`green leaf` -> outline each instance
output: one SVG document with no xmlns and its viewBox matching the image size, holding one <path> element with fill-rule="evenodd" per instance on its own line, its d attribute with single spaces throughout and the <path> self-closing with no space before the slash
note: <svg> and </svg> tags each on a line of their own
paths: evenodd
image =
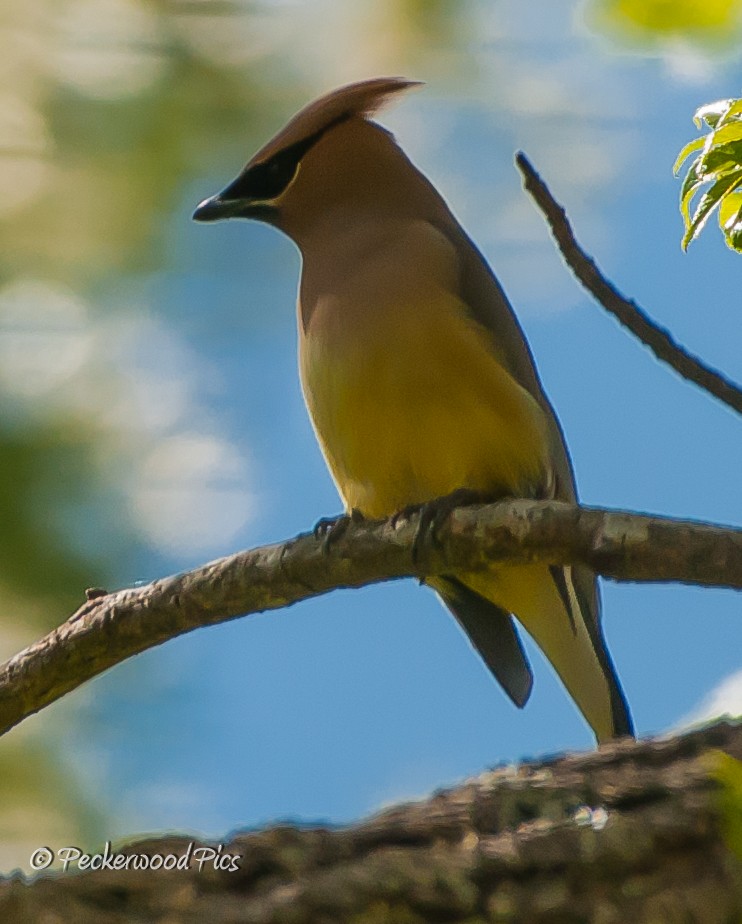
<svg viewBox="0 0 742 924">
<path fill-rule="evenodd" d="M 694 192 L 707 181 L 699 174 L 699 169 L 702 163 L 702 157 L 699 155 L 690 166 L 683 180 L 680 194 L 681 206 L 681 212 L 686 213 L 691 198 Z"/>
<path fill-rule="evenodd" d="M 691 224 L 690 209 L 692 198 L 700 188 L 708 183 L 713 183 L 725 177 L 735 176 L 742 177 L 742 163 L 738 167 L 736 162 L 724 161 L 725 169 L 721 169 L 711 172 L 698 175 L 698 166 L 694 172 L 693 166 L 688 172 L 684 180 L 681 195 L 680 210 L 687 230 Z M 730 170 L 726 168 L 733 164 Z M 714 188 L 712 185 L 709 191 Z"/>
<path fill-rule="evenodd" d="M 722 176 L 707 190 L 701 198 L 682 239 L 681 245 L 685 251 L 690 242 L 695 239 L 700 232 L 712 211 L 716 207 L 723 196 L 742 183 L 742 167 L 737 170 Z"/>
<path fill-rule="evenodd" d="M 706 185 L 710 178 L 703 176 L 699 176 L 692 166 L 684 180 L 681 195 L 680 208 L 686 230 L 689 226 L 691 221 L 690 210 L 692 199 L 702 186 Z M 698 163 L 702 160 L 699 156 Z"/>
<path fill-rule="evenodd" d="M 684 250 L 697 237 L 714 208 L 720 205 L 719 222 L 727 244 L 736 249 L 739 243 L 740 231 L 740 209 L 736 198 L 726 201 L 742 182 L 742 98 L 720 100 L 700 107 L 693 118 L 700 129 L 703 122 L 711 128 L 704 136 L 693 140 L 683 147 L 673 167 L 676 176 L 689 156 L 696 154 L 683 179 L 680 194 L 680 209 L 685 229 L 681 244 Z M 708 188 L 699 200 L 691 218 L 691 210 L 695 194 L 708 184 Z"/>
<path fill-rule="evenodd" d="M 698 159 L 702 161 L 698 170 L 698 176 L 722 172 L 728 168 L 732 168 L 742 164 L 742 141 L 735 141 L 716 145 Z"/>
<path fill-rule="evenodd" d="M 729 230 L 725 232 L 725 241 L 729 247 L 737 252 L 742 252 L 742 220 L 740 220 Z"/>
<path fill-rule="evenodd" d="M 698 150 L 704 146 L 706 142 L 705 136 L 693 140 L 685 145 L 680 152 L 673 166 L 673 173 L 677 175 L 682 164 L 690 154 Z"/>
<path fill-rule="evenodd" d="M 720 226 L 724 229 L 736 219 L 740 206 L 742 206 L 742 190 L 731 191 L 727 196 L 725 196 L 720 204 L 719 217 Z"/>
<path fill-rule="evenodd" d="M 735 101 L 734 99 L 723 99 L 703 106 L 696 110 L 693 118 L 696 125 L 700 130 L 702 127 L 702 121 L 705 121 L 709 127 L 714 128 L 720 120 L 727 112 L 730 107 Z"/>
<path fill-rule="evenodd" d="M 738 189 L 730 193 L 723 198 L 720 204 L 718 219 L 727 244 L 733 250 L 742 250 L 742 190 Z"/>
<path fill-rule="evenodd" d="M 742 121 L 738 120 L 733 120 L 717 128 L 706 137 L 706 148 L 709 150 L 713 147 L 726 143 L 742 140 Z"/>
<path fill-rule="evenodd" d="M 731 104 L 725 113 L 720 117 L 717 127 L 733 119 L 738 119 L 742 118 L 742 99 L 732 100 Z"/>
</svg>

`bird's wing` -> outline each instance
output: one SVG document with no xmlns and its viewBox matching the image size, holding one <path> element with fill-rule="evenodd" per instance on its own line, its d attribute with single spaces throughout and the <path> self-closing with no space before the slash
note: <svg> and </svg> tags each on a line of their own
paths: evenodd
<svg viewBox="0 0 742 924">
<path fill-rule="evenodd" d="M 482 255 L 451 214 L 435 225 L 455 247 L 459 259 L 458 296 L 476 322 L 489 332 L 491 347 L 497 359 L 508 371 L 541 405 L 549 422 L 551 442 L 549 456 L 552 468 L 550 482 L 544 489 L 545 495 L 574 503 L 577 498 L 573 470 L 561 426 L 539 380 L 531 352 L 519 323 L 502 288 Z M 622 689 L 604 639 L 600 617 L 600 602 L 595 574 L 581 564 L 563 568 L 553 567 L 549 572 L 574 630 L 578 621 L 584 622 L 597 658 L 608 683 L 615 735 L 633 734 L 633 725 Z M 487 624 L 482 618 L 480 635 L 485 637 L 474 642 L 481 653 L 487 644 L 486 635 Z M 453 611 L 464 625 L 471 612 L 477 612 L 470 599 L 463 620 L 456 611 L 454 601 Z M 513 670 L 513 655 L 507 654 L 504 673 Z M 483 654 L 491 670 L 499 678 L 495 665 Z M 476 616 L 471 619 L 475 633 L 479 627 Z M 474 600 L 487 600 L 472 590 Z M 493 628 L 492 639 L 500 631 Z"/>
</svg>

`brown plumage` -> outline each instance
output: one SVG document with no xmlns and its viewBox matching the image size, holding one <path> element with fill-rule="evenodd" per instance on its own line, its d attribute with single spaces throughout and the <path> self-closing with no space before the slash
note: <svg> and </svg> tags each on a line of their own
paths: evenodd
<svg viewBox="0 0 742 924">
<path fill-rule="evenodd" d="M 415 84 L 399 78 L 381 78 L 338 89 L 306 107 L 252 158 L 233 184 L 199 206 L 194 217 L 204 221 L 227 217 L 257 218 L 279 227 L 298 244 L 303 260 L 299 297 L 300 370 L 305 397 L 320 444 L 346 507 L 371 517 L 388 516 L 409 505 L 423 504 L 462 488 L 493 498 L 505 496 L 576 498 L 572 470 L 560 426 L 539 381 L 525 337 L 496 278 L 432 184 L 410 163 L 389 132 L 369 120 L 390 98 Z M 513 621 L 513 614 L 539 643 L 600 741 L 633 732 L 630 715 L 602 636 L 595 576 L 584 567 L 498 566 L 485 573 L 460 573 L 430 581 L 513 701 L 522 707 L 531 692 L 532 676 Z"/>
</svg>

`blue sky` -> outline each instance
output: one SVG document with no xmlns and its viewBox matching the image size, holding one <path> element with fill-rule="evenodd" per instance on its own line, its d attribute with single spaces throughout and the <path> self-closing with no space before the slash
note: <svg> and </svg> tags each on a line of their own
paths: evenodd
<svg viewBox="0 0 742 924">
<path fill-rule="evenodd" d="M 543 381 L 564 426 L 584 503 L 732 523 L 742 510 L 742 427 L 732 413 L 663 367 L 587 298 L 557 256 L 542 220 L 520 188 L 513 153 L 523 147 L 570 214 L 578 237 L 616 284 L 692 350 L 740 381 L 739 257 L 728 251 L 712 225 L 686 255 L 680 251 L 679 183 L 670 172 L 677 151 L 693 135 L 692 112 L 704 102 L 738 93 L 738 73 L 731 64 L 714 66 L 690 49 L 676 48 L 645 57 L 615 49 L 544 0 L 528 12 L 516 3 L 470 5 L 480 24 L 454 61 L 420 72 L 414 57 L 364 35 L 364 18 L 327 14 L 336 53 L 304 60 L 306 92 L 299 105 L 333 85 L 384 72 L 426 79 L 429 85 L 380 118 L 438 187 L 497 272 L 527 332 Z M 344 822 L 398 799 L 417 797 L 498 763 L 593 745 L 591 734 L 539 653 L 528 643 L 537 676 L 531 702 L 519 712 L 498 688 L 433 594 L 410 581 L 326 596 L 282 611 L 194 633 L 119 666 L 55 708 L 79 710 L 84 720 L 64 744 L 66 758 L 114 816 L 112 836 L 166 829 L 219 833 L 280 818 Z M 149 276 L 122 280 L 104 297 L 143 305 L 119 361 L 163 424 L 136 481 L 120 489 L 142 518 L 142 542 L 120 569 L 121 586 L 193 566 L 210 557 L 294 535 L 340 507 L 304 410 L 296 373 L 294 303 L 300 261 L 291 243 L 269 227 L 233 222 L 198 227 L 189 220 L 196 202 L 223 187 L 242 165 L 229 151 L 215 156 L 165 219 L 170 243 L 166 262 Z M 689 587 L 603 584 L 605 631 L 641 735 L 666 731 L 697 711 L 721 687 L 713 709 L 742 707 L 742 633 L 738 594 Z M 299 49 L 302 5 L 278 4 L 274 15 L 288 48 Z M 297 108 L 276 92 L 275 129 Z M 244 160 L 266 139 L 246 128 Z"/>
</svg>

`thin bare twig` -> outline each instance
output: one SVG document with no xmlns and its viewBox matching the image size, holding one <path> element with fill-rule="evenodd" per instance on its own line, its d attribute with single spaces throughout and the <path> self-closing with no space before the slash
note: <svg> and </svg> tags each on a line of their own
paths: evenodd
<svg viewBox="0 0 742 924">
<path fill-rule="evenodd" d="M 244 615 L 280 608 L 336 589 L 413 576 L 418 577 L 479 570 L 498 560 L 560 564 L 583 562 L 604 576 L 631 581 L 676 581 L 742 589 L 742 530 L 622 512 L 578 507 L 555 501 L 514 500 L 491 505 L 455 509 L 438 532 L 435 543 L 428 535 L 415 566 L 411 552 L 419 520 L 416 515 L 394 527 L 390 521 L 353 523 L 328 549 L 310 533 L 287 542 L 238 553 L 186 573 L 107 595 L 93 595 L 74 615 L 48 635 L 0 666 L 0 734 L 117 663 L 184 633 Z"/>
<path fill-rule="evenodd" d="M 524 186 L 544 214 L 563 257 L 577 278 L 602 306 L 649 348 L 657 358 L 671 366 L 678 374 L 699 386 L 737 412 L 742 414 L 742 389 L 722 374 L 691 354 L 676 342 L 668 330 L 652 321 L 643 309 L 632 300 L 626 299 L 600 271 L 594 261 L 577 243 L 565 210 L 554 198 L 546 185 L 523 152 L 517 152 L 516 162 L 524 178 Z"/>
</svg>

